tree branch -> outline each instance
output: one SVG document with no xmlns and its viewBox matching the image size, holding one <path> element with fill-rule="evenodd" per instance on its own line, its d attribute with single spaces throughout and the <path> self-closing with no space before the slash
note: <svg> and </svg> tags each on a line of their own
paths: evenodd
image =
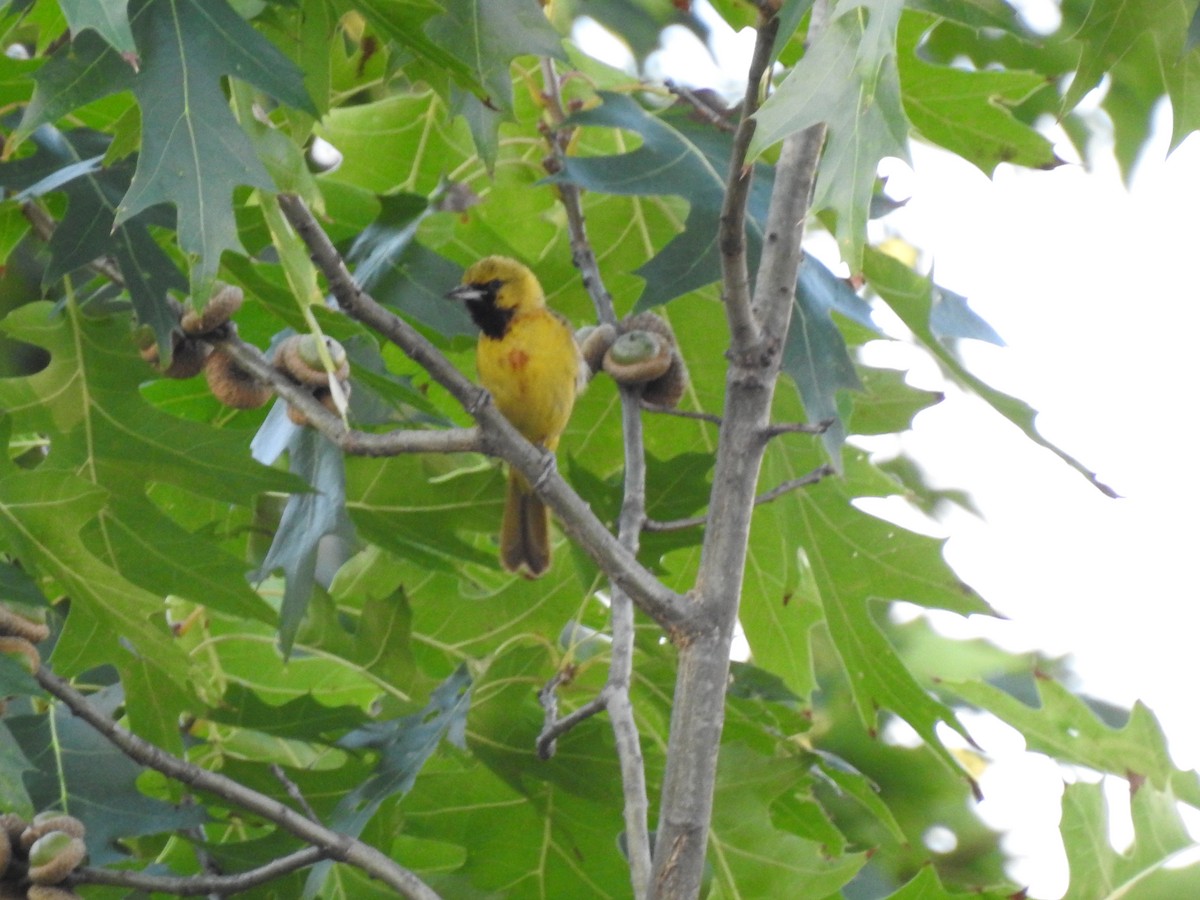
<svg viewBox="0 0 1200 900">
<path fill-rule="evenodd" d="M 51 672 L 48 667 L 42 666 L 34 675 L 42 687 L 134 761 L 195 789 L 208 792 L 266 819 L 318 849 L 321 856 L 353 865 L 388 885 L 410 900 L 439 900 L 438 895 L 417 876 L 380 851 L 350 836 L 333 831 L 309 819 L 279 801 L 253 790 L 229 778 L 179 758 L 133 734 L 91 706 L 86 697 Z"/>
<path fill-rule="evenodd" d="M 746 309 L 747 265 L 743 227 L 745 185 L 737 148 L 730 171 L 729 194 L 720 227 L 726 305 L 731 327 L 731 344 L 725 386 L 724 419 L 721 426 L 708 517 L 722 526 L 706 529 L 694 597 L 700 609 L 695 628 L 681 642 L 654 861 L 653 898 L 690 898 L 699 895 L 709 830 L 729 671 L 729 654 L 740 601 L 756 487 L 766 442 L 762 437 L 769 426 L 769 416 L 791 314 L 801 253 L 800 245 L 824 127 L 786 138 L 776 170 L 763 248 L 750 309 Z M 764 35 L 772 18 L 762 21 L 743 116 L 757 97 L 755 74 L 761 61 L 767 59 L 774 34 Z"/>
<path fill-rule="evenodd" d="M 613 582 L 623 587 L 645 611 L 672 635 L 685 627 L 692 613 L 686 599 L 667 588 L 623 547 L 572 488 L 556 473 L 552 456 L 527 441 L 490 402 L 489 394 L 462 375 L 433 345 L 404 320 L 382 307 L 356 284 L 337 251 L 302 200 L 294 195 L 280 194 L 280 206 L 313 255 L 342 311 L 386 337 L 422 367 L 474 417 L 480 426 L 481 451 L 500 456 L 526 476 L 544 502 L 557 514 L 565 530 Z"/>
<path fill-rule="evenodd" d="M 756 507 L 773 501 L 786 494 L 799 488 L 814 484 L 837 473 L 831 464 L 824 464 L 805 475 L 790 479 L 755 497 L 754 503 Z M 644 527 L 646 531 L 659 532 L 666 532 L 684 530 L 688 528 L 706 525 L 709 520 L 708 514 L 682 519 L 663 521 L 648 519 Z"/>
<path fill-rule="evenodd" d="M 68 878 L 66 884 L 71 887 L 90 884 L 120 887 L 148 893 L 156 892 L 180 896 L 195 896 L 206 894 L 222 896 L 245 891 L 328 858 L 327 852 L 319 847 L 309 846 L 253 869 L 229 875 L 164 876 L 137 872 L 88 867 L 77 868 Z"/>
<path fill-rule="evenodd" d="M 652 867 L 648 819 L 649 806 L 643 757 L 629 693 L 632 680 L 634 641 L 634 603 L 625 586 L 613 578 L 609 598 L 612 627 L 612 646 L 607 683 L 597 698 L 563 719 L 554 721 L 539 739 L 539 748 L 552 749 L 554 738 L 603 707 L 608 710 L 621 771 L 628 856 L 635 900 L 643 900 L 648 894 Z M 622 386 L 620 391 L 623 427 L 625 466 L 624 495 L 618 527 L 618 542 L 635 561 L 645 514 L 645 466 L 643 433 L 640 412 L 640 391 Z M 617 324 L 611 295 L 604 286 L 597 259 L 587 235 L 579 188 L 565 182 L 559 185 L 559 196 L 566 211 L 574 264 L 579 268 L 601 323 Z M 561 127 L 564 113 L 559 82 L 553 61 L 547 58 L 542 61 L 544 83 L 555 128 Z M 566 144 L 557 130 L 551 143 L 560 169 Z"/>
<path fill-rule="evenodd" d="M 749 70 L 740 118 L 734 137 L 718 234 L 722 268 L 723 298 L 731 332 L 731 346 L 737 353 L 758 342 L 759 327 L 751 313 L 751 291 L 746 250 L 745 223 L 746 209 L 754 168 L 746 163 L 746 154 L 757 124 L 752 117 L 758 107 L 763 78 L 770 64 L 772 49 L 779 25 L 777 12 L 765 8 L 760 10 L 756 44 Z"/>
</svg>

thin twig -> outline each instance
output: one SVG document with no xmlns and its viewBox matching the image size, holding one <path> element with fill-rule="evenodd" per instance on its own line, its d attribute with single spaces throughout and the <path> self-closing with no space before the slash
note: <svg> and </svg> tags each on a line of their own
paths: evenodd
<svg viewBox="0 0 1200 900">
<path fill-rule="evenodd" d="M 757 506 L 771 502 L 786 494 L 799 488 L 814 484 L 825 478 L 836 474 L 836 470 L 829 464 L 825 464 L 802 476 L 790 479 L 755 497 L 753 505 Z M 684 530 L 705 525 L 710 518 L 706 515 L 666 521 L 646 519 L 645 530 L 658 533 Z"/>
<path fill-rule="evenodd" d="M 412 453 L 482 452 L 484 448 L 478 428 L 461 428 L 434 430 L 399 429 L 381 433 L 366 432 L 348 428 L 343 420 L 317 400 L 310 390 L 298 385 L 266 360 L 261 351 L 232 334 L 213 340 L 214 345 L 222 347 L 239 366 L 261 381 L 270 385 L 280 397 L 303 412 L 313 427 L 347 454 L 359 456 L 391 456 Z"/>
<path fill-rule="evenodd" d="M 536 750 L 540 759 L 547 760 L 552 758 L 556 750 L 556 740 L 568 732 L 581 722 L 607 709 L 609 700 L 607 687 L 603 689 L 593 698 L 564 717 L 557 717 L 557 698 L 554 689 L 547 690 L 555 682 L 554 678 L 538 694 L 546 710 L 545 724 L 536 741 Z"/>
<path fill-rule="evenodd" d="M 705 122 L 722 131 L 729 132 L 735 131 L 735 127 L 728 118 L 728 110 L 710 103 L 705 95 L 692 90 L 667 79 L 664 84 L 668 91 L 689 105 Z"/>
<path fill-rule="evenodd" d="M 604 285 L 597 260 L 587 233 L 580 189 L 573 183 L 566 181 L 555 184 L 566 215 L 573 263 L 580 271 L 583 284 L 592 300 L 599 322 L 615 325 L 617 321 L 612 298 Z M 567 115 L 562 103 L 561 88 L 552 58 L 543 58 L 541 62 L 545 96 L 551 121 L 548 133 L 552 154 L 551 168 L 561 172 L 569 139 L 569 130 L 563 125 Z"/>
<path fill-rule="evenodd" d="M 797 422 L 773 424 L 764 429 L 763 438 L 768 440 L 781 435 L 797 433 L 815 435 L 824 434 L 837 420 L 833 418 L 827 418 L 814 423 L 805 423 Z"/>
<path fill-rule="evenodd" d="M 164 876 L 140 872 L 89 867 L 77 868 L 66 880 L 67 886 L 94 885 L 116 886 L 146 893 L 154 892 L 178 896 L 197 896 L 203 894 L 223 896 L 245 891 L 314 864 L 329 857 L 326 851 L 319 847 L 309 846 L 255 868 L 230 875 L 202 874 L 187 876 Z"/>
<path fill-rule="evenodd" d="M 134 762 L 157 771 L 192 788 L 208 792 L 266 819 L 311 845 L 321 854 L 314 858 L 329 858 L 353 865 L 398 891 L 400 895 L 411 900 L 439 900 L 438 895 L 416 875 L 377 849 L 348 835 L 338 833 L 310 820 L 284 804 L 218 773 L 212 772 L 173 755 L 127 730 L 91 705 L 83 694 L 43 666 L 34 674 L 38 683 L 81 719 L 112 743 Z"/>
<path fill-rule="evenodd" d="M 272 762 L 269 768 L 272 774 L 283 787 L 286 793 L 311 821 L 320 823 L 320 818 L 304 796 L 299 787 L 286 773 L 281 766 Z"/>
<path fill-rule="evenodd" d="M 760 328 L 751 311 L 751 289 L 746 248 L 745 222 L 747 205 L 754 167 L 746 163 L 746 155 L 757 124 L 753 116 L 759 105 L 762 80 L 770 64 L 773 45 L 779 25 L 777 12 L 765 9 L 760 11 L 756 43 L 750 66 L 739 122 L 734 137 L 718 234 L 722 266 L 723 298 L 731 331 L 731 349 L 737 354 L 758 343 Z"/>
<path fill-rule="evenodd" d="M 700 411 L 695 411 L 649 403 L 643 400 L 640 407 L 645 411 L 657 414 L 668 415 L 704 421 L 720 426 L 723 418 L 717 415 Z"/>
</svg>

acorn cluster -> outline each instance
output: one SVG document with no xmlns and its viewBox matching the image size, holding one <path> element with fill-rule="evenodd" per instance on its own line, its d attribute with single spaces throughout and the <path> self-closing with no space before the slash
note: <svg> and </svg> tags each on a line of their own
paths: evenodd
<svg viewBox="0 0 1200 900">
<path fill-rule="evenodd" d="M 272 387 L 241 366 L 219 342 L 236 332 L 232 318 L 243 304 L 243 291 L 234 285 L 220 285 L 201 311 L 181 308 L 179 326 L 172 333 L 172 356 L 169 364 L 161 365 L 158 344 L 151 338 L 141 350 L 141 356 L 167 378 L 188 379 L 203 371 L 210 390 L 221 403 L 234 409 L 255 409 L 266 403 L 273 394 Z M 334 339 L 305 334 L 288 337 L 276 348 L 272 365 L 295 383 L 310 390 L 316 399 L 333 412 L 339 414 L 350 394 L 349 365 L 344 348 Z M 288 405 L 289 418 L 298 425 L 309 425 L 307 416 L 294 406 Z"/>
<path fill-rule="evenodd" d="M 243 292 L 238 286 L 220 285 L 201 311 L 188 309 L 181 311 L 179 327 L 172 332 L 172 355 L 169 365 L 162 365 L 158 345 L 153 340 L 141 349 L 141 356 L 167 378 L 188 379 L 203 371 L 211 391 L 224 405 L 238 409 L 251 409 L 263 406 L 272 395 L 271 388 L 242 368 L 225 349 L 212 343 L 213 339 L 229 336 L 234 330 L 232 318 L 243 304 Z"/>
<path fill-rule="evenodd" d="M 688 386 L 688 373 L 670 324 L 652 312 L 644 312 L 624 319 L 615 326 L 606 324 L 581 329 L 577 336 L 581 352 L 593 376 L 602 370 L 624 387 L 640 387 L 643 402 L 669 408 L 677 406 Z"/>
<path fill-rule="evenodd" d="M 0 898 L 26 898 L 30 900 L 77 900 L 80 896 L 62 884 L 86 857 L 85 828 L 77 818 L 58 812 L 42 812 L 27 823 L 18 815 L 11 813 L 0 815 Z"/>
</svg>

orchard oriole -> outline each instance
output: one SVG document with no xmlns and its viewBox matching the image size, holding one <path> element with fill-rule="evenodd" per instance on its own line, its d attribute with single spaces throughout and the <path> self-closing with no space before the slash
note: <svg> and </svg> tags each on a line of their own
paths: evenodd
<svg viewBox="0 0 1200 900">
<path fill-rule="evenodd" d="M 468 312 L 481 331 L 477 346 L 477 367 L 480 383 L 489 391 L 499 410 L 527 440 L 554 452 L 568 421 L 581 382 L 582 360 L 572 331 L 564 318 L 547 307 L 543 291 L 535 275 L 524 265 L 506 257 L 490 256 L 468 267 L 459 286 L 449 292 L 448 297 L 465 301 Z M 500 536 L 500 560 L 505 568 L 536 579 L 550 566 L 549 512 L 522 474 L 510 469 Z"/>
</svg>

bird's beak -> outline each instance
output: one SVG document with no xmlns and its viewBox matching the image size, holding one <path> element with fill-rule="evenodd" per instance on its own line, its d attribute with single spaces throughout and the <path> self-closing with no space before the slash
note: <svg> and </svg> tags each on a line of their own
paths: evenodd
<svg viewBox="0 0 1200 900">
<path fill-rule="evenodd" d="M 476 286 L 469 284 L 462 284 L 448 291 L 445 296 L 449 299 L 463 301 L 476 300 L 482 297 L 484 292 Z"/>
</svg>

